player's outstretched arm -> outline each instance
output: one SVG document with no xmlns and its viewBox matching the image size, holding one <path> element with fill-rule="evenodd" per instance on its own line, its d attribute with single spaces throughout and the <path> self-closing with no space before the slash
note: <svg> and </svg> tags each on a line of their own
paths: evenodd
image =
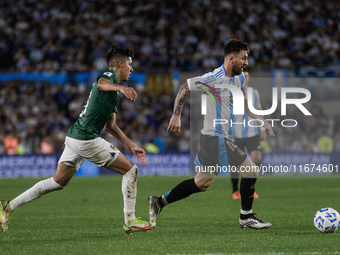
<svg viewBox="0 0 340 255">
<path fill-rule="evenodd" d="M 118 91 L 122 93 L 129 99 L 134 101 L 137 97 L 137 92 L 131 87 L 127 87 L 120 85 L 115 84 L 106 79 L 102 77 L 98 79 L 98 84 L 97 86 L 98 90 L 105 91 Z"/>
<path fill-rule="evenodd" d="M 109 132 L 111 134 L 121 142 L 130 148 L 136 157 L 138 164 L 145 165 L 143 164 L 147 165 L 147 162 L 146 153 L 143 149 L 139 147 L 123 133 L 120 129 L 116 124 L 116 113 L 113 113 L 107 122 L 105 126 L 105 131 Z"/>
<path fill-rule="evenodd" d="M 189 88 L 187 83 L 186 83 L 182 85 L 181 86 L 175 100 L 173 114 L 170 120 L 167 131 L 170 132 L 181 132 L 180 130 L 181 126 L 181 122 L 180 118 L 183 107 L 184 104 L 190 92 Z"/>
</svg>

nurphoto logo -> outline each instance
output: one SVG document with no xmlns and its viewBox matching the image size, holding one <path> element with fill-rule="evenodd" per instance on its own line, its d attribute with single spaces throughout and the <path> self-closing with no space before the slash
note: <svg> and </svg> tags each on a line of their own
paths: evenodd
<svg viewBox="0 0 340 255">
<path fill-rule="evenodd" d="M 201 115 L 207 115 L 207 106 L 208 94 L 215 105 L 217 111 L 221 111 L 223 103 L 220 94 L 232 92 L 231 93 L 233 97 L 233 115 L 244 115 L 244 97 L 239 80 L 235 80 L 232 84 L 229 78 L 220 78 L 211 82 L 204 82 L 204 78 L 196 77 L 197 78 L 188 79 L 188 84 L 193 84 L 206 93 L 201 94 Z M 281 115 L 284 116 L 287 114 L 287 104 L 295 105 L 305 116 L 312 115 L 302 104 L 309 102 L 311 95 L 310 91 L 304 88 L 282 87 L 281 90 Z M 272 89 L 272 106 L 266 110 L 259 110 L 254 108 L 253 103 L 253 97 L 252 88 L 249 86 L 249 93 L 247 93 L 247 104 L 251 113 L 258 115 L 263 116 L 272 114 L 277 108 L 278 104 L 278 88 L 274 87 Z M 294 127 L 299 123 L 293 119 L 285 119 L 280 122 L 283 127 Z M 252 127 L 260 127 L 264 124 L 262 120 L 258 119 L 250 119 L 247 124 Z M 216 118 L 214 121 L 214 127 L 217 125 L 222 125 L 229 124 L 228 119 Z M 287 98 L 287 93 L 303 94 L 304 98 Z M 230 125 L 246 125 L 245 121 L 243 122 L 236 122 L 230 119 Z M 274 121 L 281 121 L 278 119 L 264 119 L 274 127 Z M 294 122 L 294 124 L 284 124 L 287 122 Z"/>
</svg>

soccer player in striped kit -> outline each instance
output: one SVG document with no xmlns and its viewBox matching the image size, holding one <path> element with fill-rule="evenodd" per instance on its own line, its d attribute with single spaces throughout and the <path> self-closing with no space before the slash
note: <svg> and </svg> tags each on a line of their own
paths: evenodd
<svg viewBox="0 0 340 255">
<path fill-rule="evenodd" d="M 233 142 L 233 127 L 230 125 L 214 125 L 216 119 L 223 119 L 229 122 L 233 119 L 233 103 L 236 99 L 234 95 L 226 88 L 218 88 L 218 84 L 213 81 L 220 82 L 221 78 L 223 83 L 236 86 L 241 90 L 244 86 L 245 78 L 243 72 L 244 68 L 248 65 L 248 44 L 237 40 L 232 40 L 224 46 L 224 62 L 222 66 L 197 78 L 191 79 L 186 83 L 181 86 L 175 100 L 174 109 L 168 128 L 168 132 L 180 132 L 181 124 L 180 117 L 184 103 L 191 90 L 202 91 L 213 96 L 207 97 L 207 112 L 204 116 L 203 128 L 201 132 L 200 144 L 201 148 L 195 159 L 194 163 L 200 170 L 194 178 L 183 181 L 171 190 L 162 196 L 150 196 L 149 201 L 149 210 L 150 222 L 154 228 L 158 216 L 164 207 L 169 204 L 185 198 L 196 192 L 206 191 L 213 182 L 217 176 L 218 172 L 204 172 L 202 169 L 212 166 L 234 166 L 243 177 L 241 183 L 241 209 L 239 221 L 240 228 L 248 228 L 261 229 L 271 227 L 271 223 L 262 221 L 252 213 L 253 196 L 255 189 L 255 184 L 258 174 L 258 168 Z M 271 126 L 261 117 L 250 112 L 245 102 L 245 113 L 256 119 L 260 119 L 264 122 L 264 126 L 268 129 L 269 135 L 274 136 Z M 241 172 L 241 168 L 253 169 L 248 172 Z M 239 100 L 246 101 L 241 92 Z"/>
<path fill-rule="evenodd" d="M 260 139 L 265 141 L 266 137 L 266 129 L 263 127 L 258 128 L 256 122 L 252 121 L 251 122 L 252 118 L 245 114 L 243 115 L 234 115 L 234 119 L 235 123 L 245 123 L 243 124 L 236 124 L 234 128 L 234 144 L 238 146 L 244 152 L 246 147 L 250 155 L 252 161 L 259 167 L 261 163 L 261 152 Z M 238 189 L 238 182 L 239 174 L 236 172 L 231 172 L 231 179 L 233 191 L 232 195 L 232 199 L 241 199 L 240 193 Z M 253 95 L 253 105 L 257 110 L 261 110 L 262 108 L 260 100 L 260 96 L 257 90 L 253 88 L 251 88 Z M 245 91 L 246 95 L 251 92 L 248 86 L 249 82 L 250 76 L 248 72 L 244 72 L 245 78 Z M 254 199 L 258 198 L 258 194 L 254 191 Z M 250 120 L 251 126 L 247 124 Z"/>
</svg>

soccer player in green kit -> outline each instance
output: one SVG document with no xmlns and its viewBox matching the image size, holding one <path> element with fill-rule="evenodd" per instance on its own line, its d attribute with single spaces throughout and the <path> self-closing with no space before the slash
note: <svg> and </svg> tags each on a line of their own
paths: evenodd
<svg viewBox="0 0 340 255">
<path fill-rule="evenodd" d="M 111 144 L 99 136 L 103 128 L 124 144 L 129 147 L 136 157 L 138 163 L 147 165 L 146 153 L 143 149 L 139 147 L 122 132 L 116 124 L 116 118 L 117 108 L 120 98 L 120 93 L 123 93 L 129 100 L 136 100 L 137 94 L 133 88 L 117 85 L 122 81 L 127 81 L 130 75 L 133 70 L 132 65 L 131 51 L 127 49 L 112 47 L 107 56 L 107 61 L 109 69 L 101 74 L 94 83 L 89 96 L 78 118 L 68 131 L 65 140 L 65 148 L 59 160 L 56 172 L 53 177 L 39 182 L 29 189 L 10 201 L 2 200 L 0 203 L 0 220 L 1 228 L 5 233 L 8 229 L 8 224 L 13 214 L 20 206 L 36 199 L 50 192 L 63 189 L 68 183 L 85 160 L 89 160 L 99 166 L 107 168 L 123 175 L 122 182 L 122 190 L 124 202 L 124 221 L 123 230 L 127 233 L 131 233 L 137 231 L 146 231 L 151 229 L 151 225 L 147 222 L 135 217 L 135 208 L 137 188 L 137 178 L 138 170 L 137 166 Z"/>
</svg>

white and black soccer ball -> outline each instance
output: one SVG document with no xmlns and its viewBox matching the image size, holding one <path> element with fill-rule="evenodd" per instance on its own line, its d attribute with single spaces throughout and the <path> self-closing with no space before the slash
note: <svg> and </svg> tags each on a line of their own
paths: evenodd
<svg viewBox="0 0 340 255">
<path fill-rule="evenodd" d="M 318 230 L 323 233 L 333 233 L 340 228 L 340 216 L 338 212 L 334 209 L 329 207 L 324 207 L 317 211 L 317 212 L 314 217 L 314 224 L 317 229 Z"/>
</svg>

